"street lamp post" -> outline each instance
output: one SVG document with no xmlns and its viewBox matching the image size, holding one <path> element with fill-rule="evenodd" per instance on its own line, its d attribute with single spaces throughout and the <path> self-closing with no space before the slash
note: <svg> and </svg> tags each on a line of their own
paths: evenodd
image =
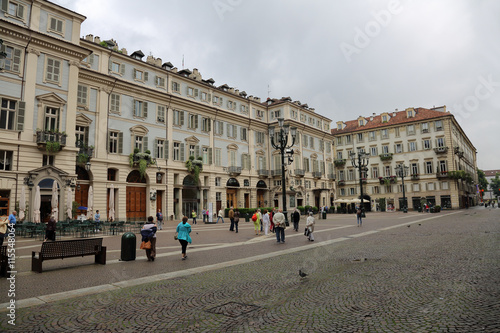
<svg viewBox="0 0 500 333">
<path fill-rule="evenodd" d="M 404 165 L 405 164 L 398 164 L 395 169 L 396 173 L 397 176 L 401 177 L 402 181 L 403 205 L 403 212 L 406 213 L 408 212 L 407 206 L 407 202 L 406 198 L 405 193 L 404 179 L 408 174 L 409 167 Z"/>
<path fill-rule="evenodd" d="M 356 158 L 356 153 L 352 152 L 351 151 L 350 155 L 352 166 L 359 169 L 360 198 L 361 202 L 360 204 L 361 206 L 361 213 L 364 218 L 365 216 L 363 186 L 362 182 L 363 182 L 362 172 L 368 170 L 367 166 L 369 161 L 369 155 L 363 151 L 358 150 L 357 156 Z"/>
<path fill-rule="evenodd" d="M 289 225 L 287 216 L 286 195 L 285 165 L 287 165 L 293 162 L 293 153 L 294 153 L 292 148 L 295 142 L 296 134 L 296 128 L 294 127 L 290 128 L 290 125 L 284 125 L 284 118 L 278 118 L 278 122 L 279 130 L 276 143 L 274 139 L 275 133 L 275 127 L 269 127 L 269 133 L 272 147 L 277 150 L 280 150 L 281 156 L 282 185 L 282 193 L 283 213 L 285 217 L 285 222 L 287 226 Z M 288 147 L 288 135 L 290 131 L 292 138 L 292 142 Z M 288 158 L 287 164 L 285 164 L 285 154 Z"/>
</svg>

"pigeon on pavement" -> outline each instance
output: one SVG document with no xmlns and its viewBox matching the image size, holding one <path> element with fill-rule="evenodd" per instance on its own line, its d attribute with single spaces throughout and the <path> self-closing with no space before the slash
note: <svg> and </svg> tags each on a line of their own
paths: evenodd
<svg viewBox="0 0 500 333">
<path fill-rule="evenodd" d="M 299 273 L 300 277 L 306 277 L 308 274 L 305 273 L 300 270 L 299 269 Z"/>
</svg>

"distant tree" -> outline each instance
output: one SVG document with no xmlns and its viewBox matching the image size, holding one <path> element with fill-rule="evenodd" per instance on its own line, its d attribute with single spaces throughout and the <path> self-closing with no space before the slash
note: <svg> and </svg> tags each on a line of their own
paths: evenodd
<svg viewBox="0 0 500 333">
<path fill-rule="evenodd" d="M 485 176 L 485 174 L 482 170 L 478 169 L 477 170 L 478 178 L 479 188 L 486 191 L 488 188 L 488 182 Z"/>
<path fill-rule="evenodd" d="M 491 180 L 490 184 L 490 188 L 493 192 L 495 196 L 500 196 L 500 174 L 498 173 L 497 172 L 495 178 Z"/>
</svg>

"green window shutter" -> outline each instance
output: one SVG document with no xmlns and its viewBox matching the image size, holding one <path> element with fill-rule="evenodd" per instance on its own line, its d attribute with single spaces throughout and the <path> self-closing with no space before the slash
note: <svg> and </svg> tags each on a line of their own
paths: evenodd
<svg viewBox="0 0 500 333">
<path fill-rule="evenodd" d="M 230 126 L 232 125 L 228 124 L 227 125 L 227 134 L 229 138 L 230 133 L 230 129 L 231 127 Z"/>
<path fill-rule="evenodd" d="M 208 122 L 208 130 L 210 133 L 211 129 L 211 121 L 209 118 L 207 124 Z"/>
<path fill-rule="evenodd" d="M 133 101 L 133 114 L 134 116 L 137 115 L 137 109 L 136 111 L 137 105 L 135 98 Z"/>
<path fill-rule="evenodd" d="M 13 63 L 12 70 L 16 72 L 20 72 L 21 56 L 21 50 L 19 49 L 14 49 L 13 59 Z"/>
<path fill-rule="evenodd" d="M 111 58 L 109 58 L 108 63 L 108 71 L 112 71 L 112 63 L 113 63 Z"/>
<path fill-rule="evenodd" d="M 123 153 L 123 132 L 119 132 L 118 135 L 118 153 L 121 154 Z"/>
<path fill-rule="evenodd" d="M 184 111 L 179 111 L 180 115 L 180 126 L 184 126 Z"/>
<path fill-rule="evenodd" d="M 158 139 L 155 139 L 154 142 L 153 155 L 154 156 L 152 157 L 159 158 L 158 153 Z"/>
<path fill-rule="evenodd" d="M 201 146 L 197 145 L 195 147 L 195 158 L 198 158 L 200 155 L 200 147 Z"/>
<path fill-rule="evenodd" d="M 212 150 L 213 150 L 212 148 L 208 148 L 208 163 L 210 166 L 213 162 Z"/>
<path fill-rule="evenodd" d="M 180 160 L 183 161 L 185 160 L 185 148 L 184 150 L 185 145 L 186 144 L 182 143 L 180 145 Z"/>
<path fill-rule="evenodd" d="M 143 115 L 146 119 L 148 115 L 148 102 L 143 102 Z"/>
<path fill-rule="evenodd" d="M 148 151 L 148 138 L 149 137 L 145 136 L 143 138 L 143 151 L 144 153 L 147 149 Z"/>
<path fill-rule="evenodd" d="M 208 94 L 208 99 L 206 100 L 211 101 L 211 94 Z"/>
<path fill-rule="evenodd" d="M 248 155 L 247 162 L 247 169 L 250 170 L 251 168 L 251 157 L 248 153 L 247 157 Z"/>
<path fill-rule="evenodd" d="M 148 79 L 148 75 L 149 76 L 148 72 L 144 72 L 144 79 L 147 83 Z"/>
<path fill-rule="evenodd" d="M 244 170 L 246 167 L 246 156 L 247 155 L 243 154 L 241 156 L 241 165 Z"/>
<path fill-rule="evenodd" d="M 198 129 L 199 117 L 197 114 L 195 117 L 195 128 Z"/>
<path fill-rule="evenodd" d="M 123 75 L 125 74 L 125 64 L 121 64 L 120 67 L 120 74 Z"/>
<path fill-rule="evenodd" d="M 19 131 L 23 131 L 24 129 L 25 108 L 25 106 L 26 103 L 23 101 L 20 102 L 19 103 L 17 117 L 17 130 Z"/>
<path fill-rule="evenodd" d="M 233 130 L 232 134 L 234 138 L 237 138 L 237 127 L 236 125 L 232 125 L 233 129 Z"/>
<path fill-rule="evenodd" d="M 262 159 L 263 169 L 267 169 L 267 166 L 266 157 L 265 155 Z"/>
<path fill-rule="evenodd" d="M 223 127 L 224 123 L 222 121 L 218 123 L 220 123 L 220 134 L 223 135 L 224 133 L 224 125 Z"/>
<path fill-rule="evenodd" d="M 133 70 L 133 74 L 134 80 L 136 78 L 136 74 L 137 72 L 135 68 Z"/>
<path fill-rule="evenodd" d="M 2 0 L 1 3 L 2 3 L 1 6 L 1 10 L 5 12 L 7 12 L 8 8 L 8 1 L 6 0 Z"/>
<path fill-rule="evenodd" d="M 168 159 L 169 157 L 169 140 L 164 141 L 166 142 L 165 145 L 165 159 Z"/>
</svg>

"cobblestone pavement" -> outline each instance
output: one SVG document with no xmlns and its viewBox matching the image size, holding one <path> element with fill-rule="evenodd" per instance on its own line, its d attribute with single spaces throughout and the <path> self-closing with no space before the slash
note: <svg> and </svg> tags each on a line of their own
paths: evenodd
<svg viewBox="0 0 500 333">
<path fill-rule="evenodd" d="M 304 242 L 304 237 L 290 238 L 284 246 L 271 241 L 257 243 L 255 247 L 259 260 L 251 260 L 193 274 L 155 281 L 86 296 L 65 299 L 36 306 L 16 309 L 16 331 L 21 332 L 311 332 L 500 332 L 500 209 L 477 208 L 452 214 L 386 215 L 377 220 L 372 219 L 372 227 L 337 229 L 334 237 L 321 232 L 321 228 L 328 229 L 328 225 L 319 223 L 317 242 Z M 11 331 L 6 312 L 0 314 L 0 330 Z M 299 277 L 299 268 L 307 273 L 308 277 Z M 146 264 L 135 264 L 136 268 L 146 268 Z M 291 247 L 294 242 L 298 244 L 295 251 Z M 209 264 L 209 260 L 204 260 L 200 265 Z"/>
</svg>

